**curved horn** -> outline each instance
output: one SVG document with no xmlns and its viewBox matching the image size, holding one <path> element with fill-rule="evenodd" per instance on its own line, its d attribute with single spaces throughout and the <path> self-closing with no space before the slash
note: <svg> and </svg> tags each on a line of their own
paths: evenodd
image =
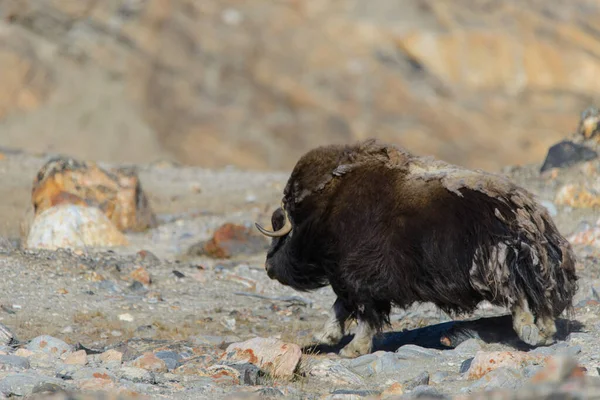
<svg viewBox="0 0 600 400">
<path fill-rule="evenodd" d="M 282 203 L 281 207 L 284 213 L 285 222 L 283 227 L 276 231 L 271 231 L 267 230 L 257 223 L 255 223 L 256 228 L 264 235 L 272 238 L 276 237 L 280 237 L 285 235 L 289 233 L 292 229 L 292 225 L 289 219 L 287 212 Z"/>
</svg>

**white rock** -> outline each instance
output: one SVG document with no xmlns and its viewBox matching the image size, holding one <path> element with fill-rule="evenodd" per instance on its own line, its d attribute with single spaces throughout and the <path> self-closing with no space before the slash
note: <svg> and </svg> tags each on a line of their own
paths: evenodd
<svg viewBox="0 0 600 400">
<path fill-rule="evenodd" d="M 27 248 L 42 248 L 54 250 L 60 248 L 111 247 L 127 245 L 129 240 L 115 227 L 102 211 L 94 207 L 87 207 L 70 204 L 61 204 L 44 211 L 35 218 L 31 226 L 26 242 Z"/>
<path fill-rule="evenodd" d="M 273 338 L 254 338 L 244 342 L 234 343 L 228 346 L 225 357 L 229 361 L 237 362 L 241 361 L 249 362 L 270 373 L 274 376 L 291 378 L 300 360 L 302 353 L 300 348 L 297 344 L 283 342 Z"/>
<path fill-rule="evenodd" d="M 328 359 L 323 359 L 319 360 L 315 359 L 310 359 L 305 362 L 303 360 L 303 368 L 311 378 L 313 377 L 333 385 L 361 385 L 365 383 L 363 378 L 340 363 L 341 362 Z"/>
<path fill-rule="evenodd" d="M 130 322 L 134 321 L 134 317 L 130 314 L 129 313 L 125 313 L 118 316 L 119 320 L 123 321 Z"/>
<path fill-rule="evenodd" d="M 30 341 L 26 347 L 26 349 L 35 353 L 42 353 L 58 358 L 73 351 L 72 347 L 68 344 L 61 340 L 47 335 L 43 335 L 35 338 Z"/>
</svg>

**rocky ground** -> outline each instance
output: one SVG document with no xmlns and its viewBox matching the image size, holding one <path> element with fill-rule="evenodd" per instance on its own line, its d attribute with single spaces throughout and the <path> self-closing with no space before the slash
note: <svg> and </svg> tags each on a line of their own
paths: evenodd
<svg viewBox="0 0 600 400">
<path fill-rule="evenodd" d="M 478 398 L 483 390 L 505 390 L 497 398 L 538 398 L 564 392 L 584 397 L 600 392 L 600 295 L 600 225 L 598 208 L 594 208 L 600 165 L 598 160 L 539 176 L 539 165 L 509 168 L 504 172 L 537 194 L 553 215 L 559 227 L 575 244 L 581 281 L 572 317 L 561 320 L 559 341 L 553 346 L 531 349 L 518 342 L 504 311 L 483 304 L 476 314 L 453 319 L 427 304 L 393 312 L 391 330 L 375 340 L 375 353 L 355 359 L 341 359 L 334 349 L 299 348 L 310 344 L 311 334 L 323 324 L 334 298 L 329 287 L 312 293 L 298 293 L 266 278 L 263 267 L 265 241 L 254 245 L 253 250 L 227 259 L 187 253 L 191 246 L 210 237 L 224 222 L 250 226 L 255 220 L 269 226 L 270 212 L 278 205 L 287 173 L 252 173 L 233 169 L 209 170 L 164 164 L 139 165 L 139 176 L 160 224 L 145 233 L 126 234 L 131 244 L 125 248 L 66 251 L 26 250 L 20 247 L 20 225 L 29 211 L 32 180 L 48 157 L 5 151 L 0 159 L 0 234 L 4 238 L 0 243 L 0 322 L 10 330 L 0 335 L 0 392 L 5 396 L 28 396 L 32 398 L 91 398 L 96 390 L 125 398 L 212 399 L 229 398 L 288 398 L 341 399 L 409 397 Z"/>
</svg>

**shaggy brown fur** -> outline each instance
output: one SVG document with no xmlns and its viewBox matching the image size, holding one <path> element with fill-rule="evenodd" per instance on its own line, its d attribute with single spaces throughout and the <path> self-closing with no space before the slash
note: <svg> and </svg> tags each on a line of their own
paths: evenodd
<svg viewBox="0 0 600 400">
<path fill-rule="evenodd" d="M 570 245 L 558 231 L 545 208 L 537 204 L 532 195 L 502 176 L 462 168 L 431 158 L 417 157 L 402 149 L 371 140 L 354 145 L 319 147 L 305 154 L 297 163 L 284 190 L 283 207 L 273 212 L 272 223 L 275 230 L 283 228 L 287 213 L 292 227 L 289 233 L 273 239 L 265 261 L 269 277 L 298 290 L 311 290 L 330 284 L 337 297 L 331 318 L 317 339 L 332 345 L 343 337 L 346 320 L 357 317 L 359 327 L 353 340 L 342 351 L 343 356 L 356 356 L 370 351 L 372 335 L 388 324 L 391 306 L 407 307 L 416 302 L 432 302 L 445 311 L 453 314 L 472 312 L 481 301 L 487 300 L 494 304 L 508 307 L 513 312 L 513 326 L 520 338 L 531 345 L 550 344 L 556 331 L 554 319 L 569 307 L 577 287 L 574 255 Z"/>
</svg>

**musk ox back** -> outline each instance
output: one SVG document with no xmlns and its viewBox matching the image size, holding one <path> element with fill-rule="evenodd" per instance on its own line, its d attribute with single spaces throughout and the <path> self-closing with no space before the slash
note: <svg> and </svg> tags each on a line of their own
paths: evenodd
<svg viewBox="0 0 600 400">
<path fill-rule="evenodd" d="M 431 302 L 450 314 L 471 313 L 482 300 L 511 309 L 513 326 L 520 339 L 531 345 L 551 344 L 556 331 L 555 318 L 569 307 L 576 289 L 575 258 L 569 243 L 558 231 L 545 208 L 537 204 L 530 193 L 501 176 L 463 168 L 430 158 L 417 157 L 402 149 L 370 140 L 356 145 L 320 147 L 308 152 L 297 163 L 285 187 L 281 206 L 272 215 L 273 232 L 256 225 L 262 233 L 273 238 L 265 263 L 268 276 L 301 291 L 311 290 L 330 284 L 337 297 L 331 316 L 316 339 L 321 343 L 335 344 L 343 337 L 347 321 L 356 318 L 358 325 L 354 339 L 340 352 L 344 357 L 356 356 L 371 351 L 372 335 L 388 324 L 391 306 L 407 307 L 416 302 Z"/>
</svg>

